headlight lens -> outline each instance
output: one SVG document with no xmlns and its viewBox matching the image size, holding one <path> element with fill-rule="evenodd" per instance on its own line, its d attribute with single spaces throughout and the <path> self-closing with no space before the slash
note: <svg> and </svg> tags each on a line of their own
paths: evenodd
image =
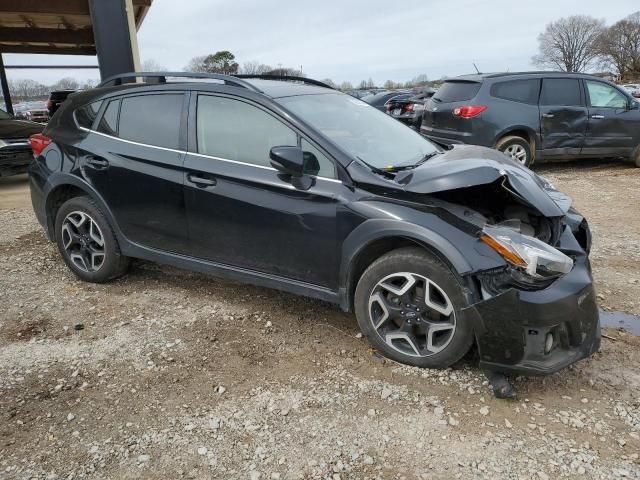
<svg viewBox="0 0 640 480">
<path fill-rule="evenodd" d="M 521 234 L 509 229 L 489 226 L 484 226 L 480 239 L 495 250 L 513 265 L 523 270 L 532 277 L 546 277 L 568 273 L 573 268 L 573 260 L 558 250 L 535 238 Z"/>
</svg>

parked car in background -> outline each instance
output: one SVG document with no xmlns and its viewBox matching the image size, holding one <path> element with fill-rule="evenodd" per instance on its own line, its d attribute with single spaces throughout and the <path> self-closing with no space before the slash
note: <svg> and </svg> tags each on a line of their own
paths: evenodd
<svg viewBox="0 0 640 480">
<path fill-rule="evenodd" d="M 63 102 L 68 98 L 68 96 L 76 92 L 78 90 L 68 89 L 60 90 L 52 91 L 47 102 L 47 107 L 49 114 L 50 119 L 58 109 Z"/>
<path fill-rule="evenodd" d="M 631 95 L 612 83 L 594 76 L 584 74 L 545 72 L 528 72 L 468 75 L 448 80 L 428 102 L 424 111 L 421 132 L 428 137 L 442 144 L 472 144 L 492 147 L 508 154 L 517 161 L 529 167 L 535 161 L 592 157 L 597 158 L 630 158 L 640 167 L 640 105 Z"/>
<path fill-rule="evenodd" d="M 381 111 L 386 113 L 386 103 L 392 99 L 397 99 L 408 98 L 413 95 L 411 91 L 405 91 L 384 91 L 368 95 L 362 98 L 362 100 L 372 106 Z"/>
<path fill-rule="evenodd" d="M 35 102 L 29 102 L 18 104 L 14 107 L 14 113 L 16 118 L 41 123 L 46 123 L 50 117 L 45 102 L 33 101 Z"/>
<path fill-rule="evenodd" d="M 419 131 L 422 121 L 422 117 L 425 104 L 434 94 L 435 90 L 427 87 L 416 91 L 414 95 L 407 98 L 399 98 L 395 97 L 386 102 L 386 110 L 389 115 L 411 127 Z"/>
<path fill-rule="evenodd" d="M 636 98 L 640 98 L 640 84 L 626 84 L 621 86 L 634 97 Z"/>
<path fill-rule="evenodd" d="M 171 73 L 164 77 L 136 72 L 105 80 L 101 87 L 70 96 L 42 134 L 32 136 L 35 160 L 30 167 L 31 197 L 36 216 L 50 240 L 56 241 L 63 261 L 80 280 L 104 283 L 125 273 L 133 256 L 333 302 L 354 313 L 364 335 L 379 352 L 396 361 L 420 367 L 445 368 L 458 361 L 475 345 L 484 370 L 522 374 L 549 374 L 594 353 L 600 346 L 599 316 L 588 258 L 591 238 L 586 220 L 571 206 L 571 200 L 538 175 L 494 150 L 474 145 L 445 150 L 385 114 L 323 84 L 306 78 L 240 78 L 209 74 Z M 153 82 L 121 85 L 122 81 L 147 75 Z M 166 77 L 184 79 L 165 84 Z M 217 83 L 191 80 L 216 79 Z"/>
<path fill-rule="evenodd" d="M 34 134 L 39 133 L 43 130 L 43 125 L 36 123 L 17 119 L 1 109 L 0 111 L 0 177 L 8 176 L 26 172 L 29 164 L 33 159 L 31 146 L 29 143 L 29 137 Z"/>
<path fill-rule="evenodd" d="M 352 90 L 348 92 L 348 94 L 356 98 L 362 99 L 362 98 L 372 94 L 373 92 L 370 90 Z"/>
</svg>

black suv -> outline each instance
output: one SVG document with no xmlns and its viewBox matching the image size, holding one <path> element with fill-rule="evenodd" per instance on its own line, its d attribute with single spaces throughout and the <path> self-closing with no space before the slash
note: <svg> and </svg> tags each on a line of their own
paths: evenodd
<svg viewBox="0 0 640 480">
<path fill-rule="evenodd" d="M 56 241 L 63 259 L 74 274 L 85 281 L 104 282 L 125 274 L 132 256 L 330 301 L 355 314 L 362 331 L 377 350 L 400 362 L 425 367 L 446 367 L 459 360 L 474 343 L 478 347 L 482 368 L 501 372 L 550 373 L 591 354 L 600 346 L 599 318 L 589 265 L 590 232 L 585 219 L 571 207 L 571 200 L 537 175 L 496 150 L 471 145 L 444 150 L 396 120 L 361 101 L 312 80 L 284 77 L 279 80 L 179 73 L 135 73 L 106 80 L 100 87 L 70 96 L 42 133 L 32 138 L 36 160 L 29 169 L 33 207 L 49 238 Z M 137 76 L 152 82 L 122 84 Z M 211 80 L 194 82 L 184 76 Z"/>
<path fill-rule="evenodd" d="M 640 168 L 640 104 L 626 91 L 609 82 L 591 75 L 547 72 L 470 75 L 447 80 L 428 103 L 424 111 L 421 132 L 433 140 L 446 144 L 473 144 L 496 148 L 527 166 L 531 165 L 534 161 L 591 157 L 600 158 L 631 158 Z"/>
</svg>

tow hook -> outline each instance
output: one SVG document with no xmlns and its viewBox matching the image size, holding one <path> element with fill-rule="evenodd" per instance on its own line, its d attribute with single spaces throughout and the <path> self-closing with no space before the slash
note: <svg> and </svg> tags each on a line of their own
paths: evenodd
<svg viewBox="0 0 640 480">
<path fill-rule="evenodd" d="M 512 386 L 505 375 L 501 373 L 495 371 L 487 370 L 482 370 L 485 375 L 489 381 L 492 387 L 493 391 L 495 397 L 501 399 L 512 399 L 516 397 L 516 394 Z"/>
</svg>

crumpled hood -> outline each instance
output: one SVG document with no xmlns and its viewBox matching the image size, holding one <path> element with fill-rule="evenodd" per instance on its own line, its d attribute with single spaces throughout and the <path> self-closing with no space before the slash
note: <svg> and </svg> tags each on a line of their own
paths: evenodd
<svg viewBox="0 0 640 480">
<path fill-rule="evenodd" d="M 8 119 L 6 120 L 0 120 L 0 139 L 27 138 L 34 134 L 42 132 L 45 126 L 34 122 L 12 119 Z"/>
<path fill-rule="evenodd" d="M 546 217 L 558 217 L 564 215 L 572 203 L 570 198 L 554 189 L 552 185 L 525 167 L 517 163 L 499 151 L 485 147 L 473 146 L 458 146 L 432 158 L 417 168 L 398 173 L 395 180 L 406 192 L 423 194 L 427 194 L 492 183 L 504 178 L 504 186 Z"/>
</svg>

